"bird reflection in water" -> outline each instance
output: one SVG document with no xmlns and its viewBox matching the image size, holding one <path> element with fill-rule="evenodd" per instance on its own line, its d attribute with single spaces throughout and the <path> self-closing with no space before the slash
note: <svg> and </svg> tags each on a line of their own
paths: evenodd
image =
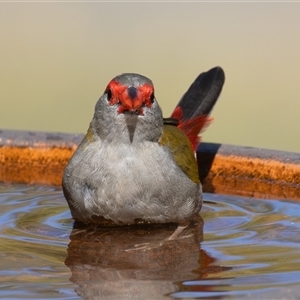
<svg viewBox="0 0 300 300">
<path fill-rule="evenodd" d="M 172 293 L 178 292 L 186 287 L 181 283 L 188 280 L 199 280 L 205 278 L 210 274 L 222 271 L 224 268 L 212 265 L 216 261 L 200 248 L 203 237 L 203 221 L 200 216 L 199 219 L 183 230 L 179 236 L 157 247 L 135 250 L 135 246 L 141 244 L 154 244 L 168 238 L 176 228 L 177 224 L 152 225 L 151 227 L 145 226 L 116 227 L 112 228 L 102 227 L 88 227 L 75 223 L 70 237 L 71 241 L 68 248 L 68 255 L 65 262 L 72 272 L 71 281 L 79 286 L 76 291 L 83 298 L 95 298 L 100 299 L 110 297 L 114 299 L 161 299 Z M 206 290 L 210 288 L 202 286 Z"/>
</svg>

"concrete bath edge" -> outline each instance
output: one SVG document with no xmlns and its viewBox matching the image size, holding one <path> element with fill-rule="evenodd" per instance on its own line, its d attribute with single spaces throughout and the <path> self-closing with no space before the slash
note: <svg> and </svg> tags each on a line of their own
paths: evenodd
<svg viewBox="0 0 300 300">
<path fill-rule="evenodd" d="M 257 148 L 236 146 L 223 144 L 206 143 L 202 142 L 197 151 L 197 156 L 199 167 L 199 174 L 203 187 L 204 192 L 209 192 L 221 194 L 238 195 L 259 198 L 266 198 L 296 200 L 300 200 L 300 153 L 287 152 Z M 1 164 L 0 175 L 0 182 L 14 183 L 35 184 L 60 185 L 63 171 L 69 159 L 84 135 L 63 133 L 27 131 L 0 130 L 0 160 Z"/>
</svg>

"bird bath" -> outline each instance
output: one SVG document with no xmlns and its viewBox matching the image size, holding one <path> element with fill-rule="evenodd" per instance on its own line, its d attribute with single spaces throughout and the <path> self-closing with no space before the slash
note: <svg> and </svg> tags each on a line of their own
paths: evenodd
<svg viewBox="0 0 300 300">
<path fill-rule="evenodd" d="M 203 143 L 198 152 L 198 158 L 201 169 L 200 176 L 204 185 L 204 203 L 198 223 L 187 228 L 178 239 L 168 242 L 162 246 L 144 251 L 134 249 L 134 245 L 161 240 L 170 235 L 176 225 L 160 226 L 153 228 L 83 228 L 73 222 L 60 186 L 62 170 L 82 136 L 63 134 L 2 131 L 0 135 L 0 158 L 1 164 L 0 183 L 0 244 L 1 270 L 0 297 L 7 299 L 43 299 L 47 298 L 66 299 L 138 299 L 199 298 L 268 299 L 297 298 L 300 291 L 300 234 L 300 208 L 299 204 L 300 194 L 300 154 Z"/>
</svg>

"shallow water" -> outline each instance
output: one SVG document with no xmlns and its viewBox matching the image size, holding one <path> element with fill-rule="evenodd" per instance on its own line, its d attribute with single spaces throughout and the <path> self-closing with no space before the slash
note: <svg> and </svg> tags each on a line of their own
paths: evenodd
<svg viewBox="0 0 300 300">
<path fill-rule="evenodd" d="M 186 229 L 178 239 L 166 243 L 159 247 L 149 247 L 145 250 L 134 246 L 146 243 L 153 246 L 168 237 L 174 230 L 173 225 L 166 228 L 112 229 L 102 229 L 73 227 L 73 222 L 60 188 L 51 187 L 1 184 L 0 189 L 0 298 L 11 299 L 43 299 L 47 298 L 68 299 L 146 299 L 191 298 L 235 299 L 244 298 L 268 299 L 297 298 L 300 291 L 300 204 L 273 200 L 261 200 L 221 195 L 205 194 L 205 201 L 201 214 L 203 221 Z"/>
</svg>

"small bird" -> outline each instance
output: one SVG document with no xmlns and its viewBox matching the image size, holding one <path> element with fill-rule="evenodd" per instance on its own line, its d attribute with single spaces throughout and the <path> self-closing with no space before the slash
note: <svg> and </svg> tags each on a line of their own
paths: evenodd
<svg viewBox="0 0 300 300">
<path fill-rule="evenodd" d="M 199 212 L 202 205 L 202 188 L 199 178 L 198 167 L 194 152 L 197 148 L 200 140 L 198 135 L 211 121 L 209 115 L 221 92 L 225 79 L 224 71 L 220 67 L 216 67 L 199 75 L 179 102 L 170 118 L 163 118 L 162 111 L 155 96 L 153 84 L 151 80 L 139 74 L 127 73 L 117 76 L 109 82 L 103 94 L 96 103 L 94 115 L 86 135 L 69 161 L 64 172 L 62 184 L 64 194 L 70 208 L 71 214 L 75 220 L 86 224 L 97 224 L 105 226 L 118 225 L 169 223 L 185 224 L 192 221 Z"/>
</svg>

